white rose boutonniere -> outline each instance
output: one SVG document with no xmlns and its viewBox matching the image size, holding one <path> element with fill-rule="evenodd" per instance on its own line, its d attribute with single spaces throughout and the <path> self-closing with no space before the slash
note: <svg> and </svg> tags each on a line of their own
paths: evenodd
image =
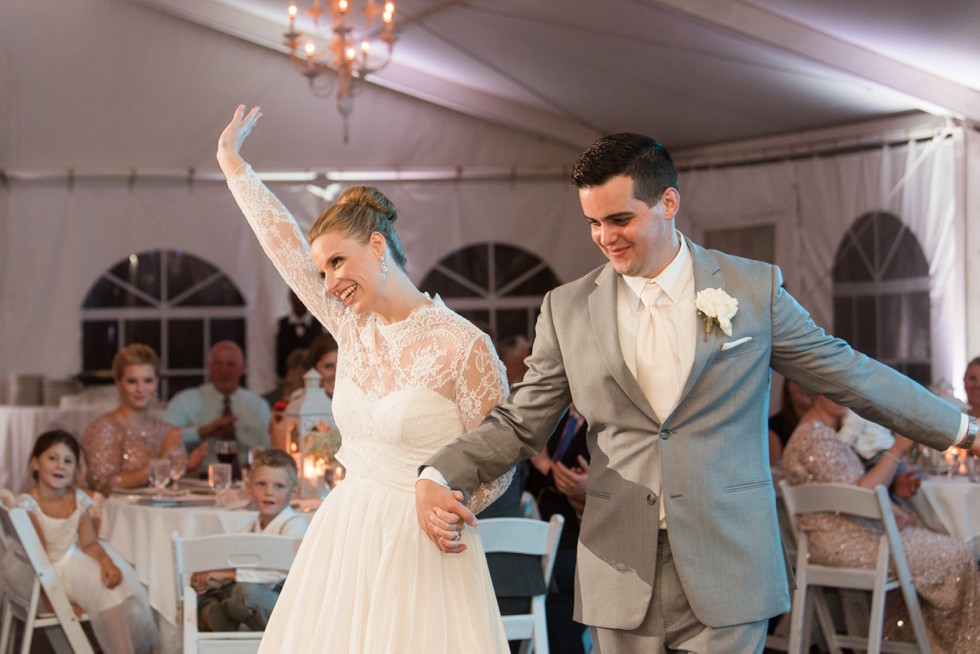
<svg viewBox="0 0 980 654">
<path fill-rule="evenodd" d="M 732 336 L 732 325 L 731 320 L 738 311 L 738 301 L 720 289 L 710 288 L 699 291 L 696 296 L 696 308 L 700 317 L 705 320 L 704 338 L 706 339 L 713 325 L 717 323 L 726 336 Z"/>
</svg>

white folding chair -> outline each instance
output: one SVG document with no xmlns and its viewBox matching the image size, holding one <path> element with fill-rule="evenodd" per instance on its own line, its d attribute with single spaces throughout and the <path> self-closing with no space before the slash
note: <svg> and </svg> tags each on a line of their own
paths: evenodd
<svg viewBox="0 0 980 654">
<path fill-rule="evenodd" d="M 13 649 L 12 631 L 14 618 L 23 623 L 24 629 L 20 653 L 27 654 L 30 650 L 35 630 L 42 629 L 56 652 L 68 654 L 93 654 L 94 650 L 81 625 L 86 618 L 77 618 L 25 509 L 0 507 L 0 529 L 5 549 L 2 576 L 5 589 L 3 601 L 3 617 L 0 629 L 0 653 L 6 654 Z"/>
<path fill-rule="evenodd" d="M 555 557 L 564 520 L 563 516 L 556 514 L 547 522 L 524 518 L 493 518 L 480 520 L 478 530 L 484 549 L 487 553 L 500 552 L 541 556 L 542 570 L 545 589 L 550 585 Z M 504 629 L 508 640 L 521 640 L 521 654 L 549 654 L 545 607 L 546 592 L 532 597 L 530 613 L 503 616 Z"/>
<path fill-rule="evenodd" d="M 177 588 L 178 616 L 178 639 L 184 654 L 225 653 L 255 653 L 263 636 L 261 632 L 247 631 L 225 632 L 202 632 L 198 630 L 197 592 L 190 586 L 190 576 L 196 572 L 232 568 L 241 569 L 248 568 L 288 572 L 296 553 L 300 540 L 290 537 L 248 533 L 223 534 L 182 539 L 178 532 L 173 532 L 172 538 Z"/>
<path fill-rule="evenodd" d="M 870 654 L 881 652 L 902 652 L 931 654 L 931 648 L 899 532 L 896 524 L 887 490 L 879 485 L 873 490 L 846 484 L 806 484 L 793 486 L 782 480 L 781 485 L 783 498 L 797 538 L 796 588 L 792 605 L 789 652 L 802 653 L 804 640 L 808 598 L 812 593 L 819 622 L 830 651 L 838 654 L 842 647 L 864 650 Z M 799 529 L 798 516 L 809 513 L 832 513 L 864 518 L 880 522 L 883 529 L 878 545 L 877 559 L 874 568 L 850 568 L 811 564 L 806 533 Z M 871 612 L 867 637 L 838 634 L 821 591 L 826 587 L 871 591 Z M 913 644 L 881 641 L 886 591 L 901 589 L 917 642 Z"/>
</svg>

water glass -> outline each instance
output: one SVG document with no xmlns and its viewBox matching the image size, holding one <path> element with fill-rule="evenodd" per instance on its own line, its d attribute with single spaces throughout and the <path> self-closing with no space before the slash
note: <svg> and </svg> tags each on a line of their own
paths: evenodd
<svg viewBox="0 0 980 654">
<path fill-rule="evenodd" d="M 169 458 L 154 458 L 149 460 L 149 483 L 159 492 L 166 486 L 170 479 L 171 469 L 172 464 Z"/>
<path fill-rule="evenodd" d="M 208 477 L 209 485 L 216 495 L 216 506 L 222 506 L 225 492 L 230 488 L 232 481 L 232 468 L 231 464 L 225 463 L 215 463 L 208 466 Z"/>
<path fill-rule="evenodd" d="M 186 474 L 187 468 L 187 452 L 182 444 L 168 453 L 167 456 L 171 463 L 170 474 L 170 478 L 173 482 L 172 486 L 175 491 L 178 487 L 178 481 Z"/>
</svg>

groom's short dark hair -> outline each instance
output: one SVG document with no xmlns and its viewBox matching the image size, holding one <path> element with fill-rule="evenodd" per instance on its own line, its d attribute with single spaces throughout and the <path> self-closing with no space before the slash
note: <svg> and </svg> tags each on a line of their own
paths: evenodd
<svg viewBox="0 0 980 654">
<path fill-rule="evenodd" d="M 640 134 L 630 133 L 619 133 L 601 138 L 591 145 L 577 160 L 571 174 L 572 183 L 579 189 L 603 184 L 613 177 L 621 175 L 629 176 L 634 182 L 634 197 L 652 206 L 657 203 L 666 188 L 678 188 L 677 173 L 670 155 L 664 146 L 657 140 Z"/>
</svg>

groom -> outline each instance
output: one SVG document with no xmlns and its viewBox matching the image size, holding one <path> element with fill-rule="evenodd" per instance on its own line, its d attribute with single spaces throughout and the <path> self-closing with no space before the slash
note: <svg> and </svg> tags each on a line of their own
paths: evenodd
<svg viewBox="0 0 980 654">
<path fill-rule="evenodd" d="M 447 521 L 473 518 L 450 489 L 469 495 L 478 484 L 495 479 L 520 460 L 540 451 L 570 401 L 587 420 L 591 470 L 578 548 L 575 620 L 589 625 L 597 651 L 610 653 L 675 649 L 696 652 L 762 652 L 768 618 L 790 609 L 787 570 L 780 540 L 768 455 L 767 426 L 770 367 L 814 394 L 823 394 L 869 419 L 939 450 L 975 438 L 977 423 L 908 378 L 860 354 L 814 325 L 806 311 L 783 289 L 780 272 L 774 266 L 703 249 L 674 230 L 680 203 L 675 167 L 659 142 L 637 134 L 618 134 L 598 140 L 578 159 L 572 174 L 593 239 L 610 263 L 549 293 L 544 300 L 524 382 L 473 431 L 444 448 L 426 462 L 416 488 L 419 523 L 440 549 L 452 553 L 460 548 L 445 537 Z"/>
</svg>

